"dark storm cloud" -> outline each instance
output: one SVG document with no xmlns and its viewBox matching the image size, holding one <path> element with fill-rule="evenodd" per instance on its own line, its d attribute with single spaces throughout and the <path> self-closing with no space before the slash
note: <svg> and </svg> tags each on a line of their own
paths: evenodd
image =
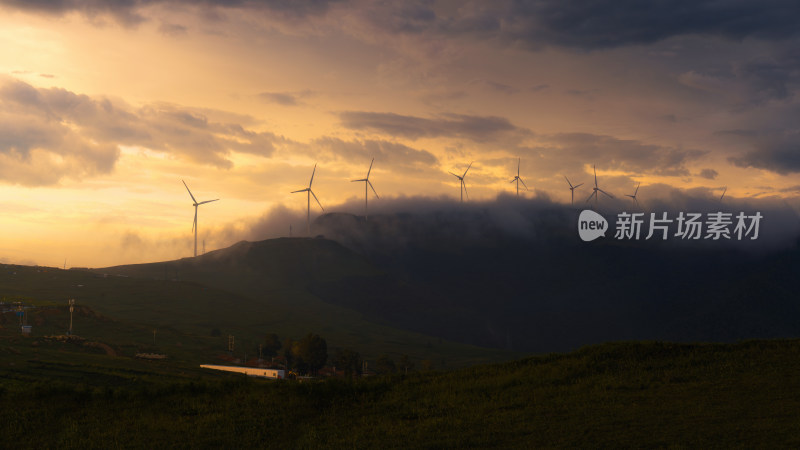
<svg viewBox="0 0 800 450">
<path fill-rule="evenodd" d="M 729 162 L 739 167 L 750 167 L 768 170 L 783 175 L 800 172 L 800 134 L 796 130 L 761 134 L 750 138 L 754 149 L 741 156 L 728 158 Z"/>
<path fill-rule="evenodd" d="M 241 124 L 212 120 L 202 111 L 166 104 L 151 104 L 137 109 L 120 101 L 77 94 L 60 88 L 42 89 L 12 78 L 0 79 L 0 155 L 4 161 L 0 177 L 8 181 L 29 185 L 52 184 L 65 176 L 80 177 L 110 172 L 119 156 L 119 146 L 138 146 L 179 155 L 198 162 L 225 168 L 233 166 L 227 157 L 233 151 L 267 156 L 273 152 L 276 145 L 287 141 L 283 138 L 267 132 L 257 132 L 244 128 Z"/>
<path fill-rule="evenodd" d="M 0 4 L 12 8 L 25 11 L 59 16 L 75 12 L 79 13 L 92 20 L 104 15 L 109 15 L 117 22 L 127 27 L 133 27 L 148 20 L 141 12 L 142 8 L 152 5 L 167 5 L 172 6 L 176 4 L 209 8 L 246 8 L 257 11 L 279 14 L 287 18 L 302 18 L 307 16 L 324 14 L 328 10 L 330 3 L 335 3 L 339 0 L 184 0 L 49 0 L 0 0 Z"/>
<path fill-rule="evenodd" d="M 648 144 L 633 140 L 627 140 L 619 139 L 609 136 L 584 133 L 561 133 L 548 138 L 553 144 L 557 145 L 561 157 L 567 157 L 576 164 L 591 164 L 595 162 L 602 165 L 605 170 L 622 170 L 640 173 L 649 173 L 670 176 L 685 176 L 690 174 L 686 165 L 709 153 L 705 151 Z"/>
<path fill-rule="evenodd" d="M 698 35 L 740 40 L 750 37 L 777 40 L 800 35 L 797 19 L 800 14 L 800 4 L 792 0 L 744 0 L 730 1 L 706 0 L 677 0 L 669 2 L 649 2 L 634 0 L 510 0 L 494 2 L 457 3 L 455 7 L 439 2 L 422 0 L 410 2 L 387 2 L 358 4 L 354 7 L 373 28 L 389 34 L 418 34 L 471 37 L 520 44 L 533 49 L 551 45 L 591 50 L 652 43 L 676 36 Z M 146 20 L 141 12 L 148 5 L 177 4 L 202 7 L 207 13 L 216 9 L 244 9 L 276 15 L 289 19 L 325 15 L 338 0 L 175 0 L 62 0 L 48 1 L 0 0 L 0 4 L 17 9 L 54 15 L 78 12 L 91 19 L 101 15 L 109 15 L 124 26 L 134 26 Z"/>
<path fill-rule="evenodd" d="M 668 2 L 644 2 L 636 0 L 554 0 L 525 1 L 496 2 L 491 6 L 478 2 L 463 6 L 450 17 L 440 19 L 439 24 L 446 32 L 462 34 L 490 35 L 536 48 L 548 45 L 553 45 L 585 49 L 597 49 L 652 43 L 678 35 L 704 35 L 736 40 L 752 37 L 767 39 L 782 39 L 799 35 L 796 18 L 800 16 L 800 4 L 791 0 L 743 1 L 726 2 L 713 0 L 680 0 Z"/>
<path fill-rule="evenodd" d="M 762 56 L 734 65 L 733 74 L 744 86 L 744 100 L 751 105 L 759 105 L 772 100 L 785 100 L 792 97 L 800 84 L 800 49 L 795 45 L 791 45 L 788 49 L 777 52 L 775 56 Z"/>
<path fill-rule="evenodd" d="M 515 126 L 506 118 L 494 116 L 477 116 L 453 114 L 444 114 L 436 118 L 425 118 L 388 113 L 350 111 L 340 113 L 339 116 L 343 126 L 356 130 L 368 130 L 411 139 L 442 137 L 456 137 L 469 139 L 478 142 L 484 142 L 496 140 L 503 135 L 522 130 Z"/>
</svg>

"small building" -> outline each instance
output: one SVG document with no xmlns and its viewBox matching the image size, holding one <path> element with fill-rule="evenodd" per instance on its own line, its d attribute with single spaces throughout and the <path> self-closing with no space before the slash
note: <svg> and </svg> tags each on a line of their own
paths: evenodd
<svg viewBox="0 0 800 450">
<path fill-rule="evenodd" d="M 247 367 L 215 365 L 202 365 L 199 367 L 208 369 L 225 371 L 229 372 L 242 373 L 251 376 L 274 379 L 285 379 L 285 371 L 281 370 Z"/>
<path fill-rule="evenodd" d="M 21 327 L 21 331 L 23 335 L 30 335 L 32 331 L 32 326 L 28 325 L 22 325 Z"/>
</svg>

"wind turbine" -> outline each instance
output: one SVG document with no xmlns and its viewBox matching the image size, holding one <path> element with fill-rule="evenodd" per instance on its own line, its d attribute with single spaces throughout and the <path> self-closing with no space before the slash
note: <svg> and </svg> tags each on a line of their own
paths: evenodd
<svg viewBox="0 0 800 450">
<path fill-rule="evenodd" d="M 351 180 L 351 182 L 365 182 L 365 220 L 367 220 L 368 193 L 367 187 L 372 188 L 372 189 L 376 196 L 376 198 L 380 198 L 369 180 L 369 176 L 371 171 L 371 168 L 374 162 L 374 158 L 373 158 L 370 165 L 367 175 L 365 179 Z"/>
<path fill-rule="evenodd" d="M 571 204 L 574 204 L 574 190 L 583 185 L 585 183 L 581 183 L 577 185 L 573 186 L 566 176 L 564 176 L 566 180 L 570 187 L 571 193 Z"/>
<path fill-rule="evenodd" d="M 464 179 L 473 162 L 471 162 L 468 167 L 465 171 L 463 175 L 460 176 L 452 172 L 448 172 L 460 180 L 461 194 L 461 201 L 463 204 L 463 198 L 465 193 L 467 193 L 467 198 L 468 196 Z"/>
<path fill-rule="evenodd" d="M 313 196 L 319 205 L 324 212 L 324 209 L 319 201 L 316 196 L 311 189 L 311 185 L 312 185 L 316 167 L 316 164 L 315 164 L 309 184 L 308 188 L 290 192 L 293 193 L 307 192 L 307 232 L 310 236 L 310 197 Z"/>
<path fill-rule="evenodd" d="M 197 230 L 198 226 L 197 221 L 198 209 L 199 205 L 212 202 L 219 200 L 219 199 L 208 200 L 200 202 L 197 202 L 193 195 L 184 181 L 182 181 L 186 188 L 189 194 L 192 199 L 195 210 L 194 219 L 192 228 L 194 232 L 194 256 L 197 257 Z"/>
<path fill-rule="evenodd" d="M 727 188 L 727 187 L 726 185 L 723 189 L 723 192 L 719 200 L 721 202 L 726 192 Z"/>
<path fill-rule="evenodd" d="M 519 173 L 520 169 L 520 165 L 521 159 L 518 158 L 518 169 L 517 174 L 514 179 L 513 179 L 509 182 L 514 183 L 516 180 L 516 190 L 517 198 L 519 195 L 519 184 L 521 181 L 526 190 L 528 190 L 528 189 L 524 182 L 520 177 Z"/>
<path fill-rule="evenodd" d="M 637 196 L 638 190 L 641 183 L 639 183 L 633 195 L 625 194 L 625 196 L 631 197 L 633 201 L 638 207 L 638 203 Z"/>
<path fill-rule="evenodd" d="M 611 198 L 615 198 L 612 195 L 600 189 L 599 189 L 597 181 L 596 170 L 596 166 L 593 165 L 594 170 L 595 186 L 593 189 L 593 193 L 587 198 L 587 202 L 589 202 L 594 195 L 596 203 L 596 208 L 600 207 L 599 206 L 598 192 L 600 192 L 607 196 Z"/>
</svg>

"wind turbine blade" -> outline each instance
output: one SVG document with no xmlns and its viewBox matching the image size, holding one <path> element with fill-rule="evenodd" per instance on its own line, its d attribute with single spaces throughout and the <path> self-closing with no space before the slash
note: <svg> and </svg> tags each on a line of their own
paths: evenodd
<svg viewBox="0 0 800 450">
<path fill-rule="evenodd" d="M 466 185 L 462 178 L 461 182 L 465 193 L 468 199 L 469 199 L 469 197 L 466 186 Z"/>
<path fill-rule="evenodd" d="M 564 177 L 571 189 L 573 189 L 577 186 L 572 186 L 572 185 L 566 176 L 564 176 Z"/>
<path fill-rule="evenodd" d="M 351 180 L 351 182 L 356 182 L 369 181 L 366 179 L 359 179 L 355 180 Z"/>
<path fill-rule="evenodd" d="M 518 158 L 518 168 L 517 177 L 519 177 L 520 169 L 521 158 Z"/>
<path fill-rule="evenodd" d="M 720 198 L 720 202 L 722 200 L 726 192 L 727 188 L 728 187 L 724 187 L 723 192 Z"/>
<path fill-rule="evenodd" d="M 471 167 L 471 165 L 475 162 L 471 162 L 468 167 L 465 171 L 463 175 L 462 174 L 462 178 L 465 177 L 468 171 Z"/>
<path fill-rule="evenodd" d="M 305 192 L 309 190 L 309 188 L 304 189 L 295 191 L 290 192 L 292 193 L 296 193 Z"/>
<path fill-rule="evenodd" d="M 197 207 L 195 207 L 195 211 L 193 223 L 192 227 L 192 231 L 193 233 L 196 228 L 197 222 Z"/>
<path fill-rule="evenodd" d="M 520 177 L 519 180 L 522 183 L 526 190 L 528 190 L 528 189 L 525 183 L 524 182 Z"/>
<path fill-rule="evenodd" d="M 373 158 L 370 164 L 370 165 L 367 176 L 366 175 L 366 179 L 368 179 L 371 171 L 372 166 L 374 162 L 374 158 Z"/>
<path fill-rule="evenodd" d="M 452 172 L 447 172 L 459 179 L 462 179 L 462 177 L 461 177 L 456 174 Z"/>
<path fill-rule="evenodd" d="M 510 181 L 510 183 L 514 183 L 518 178 L 515 177 L 515 178 Z"/>
<path fill-rule="evenodd" d="M 596 166 L 593 165 L 594 171 L 595 186 L 596 188 L 598 187 L 596 171 Z"/>
<path fill-rule="evenodd" d="M 185 182 L 185 181 L 182 180 L 182 181 L 190 195 L 190 196 L 195 204 L 196 202 L 196 201 L 188 187 Z"/>
<path fill-rule="evenodd" d="M 380 198 L 379 197 L 377 193 L 372 185 L 370 181 L 366 180 L 366 181 L 369 186 L 373 191 L 376 197 L 376 198 Z"/>
<path fill-rule="evenodd" d="M 586 202 L 588 203 L 592 198 L 592 197 L 596 195 L 596 191 L 592 191 L 594 192 L 587 198 Z"/>
<path fill-rule="evenodd" d="M 638 194 L 638 190 L 640 186 L 641 183 L 640 182 L 637 186 L 636 190 L 635 191 L 634 196 Z"/>
<path fill-rule="evenodd" d="M 577 185 L 572 188 L 575 189 L 583 185 L 585 183 L 581 183 Z"/>
<path fill-rule="evenodd" d="M 212 199 L 214 200 L 209 200 L 197 203 L 199 204 L 197 205 L 200 205 L 216 201 L 220 200 L 218 199 Z"/>
<path fill-rule="evenodd" d="M 319 205 L 322 210 L 324 211 L 324 208 L 319 201 L 316 196 L 313 192 L 312 190 L 308 190 L 315 199 Z"/>
<path fill-rule="evenodd" d="M 315 172 L 316 166 L 316 162 L 315 165 L 312 171 L 312 175 L 309 184 L 309 190 L 311 186 L 312 185 Z"/>
<path fill-rule="evenodd" d="M 605 195 L 606 195 L 611 198 L 614 198 L 613 195 L 610 194 L 598 188 L 597 190 L 600 192 L 601 192 Z"/>
</svg>

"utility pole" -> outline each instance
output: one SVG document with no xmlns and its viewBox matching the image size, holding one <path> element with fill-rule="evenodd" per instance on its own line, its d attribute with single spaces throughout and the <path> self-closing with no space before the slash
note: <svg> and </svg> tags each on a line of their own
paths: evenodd
<svg viewBox="0 0 800 450">
<path fill-rule="evenodd" d="M 75 301 L 74 299 L 69 299 L 69 300 L 70 322 L 68 335 L 72 335 L 73 327 L 73 313 Z"/>
</svg>

